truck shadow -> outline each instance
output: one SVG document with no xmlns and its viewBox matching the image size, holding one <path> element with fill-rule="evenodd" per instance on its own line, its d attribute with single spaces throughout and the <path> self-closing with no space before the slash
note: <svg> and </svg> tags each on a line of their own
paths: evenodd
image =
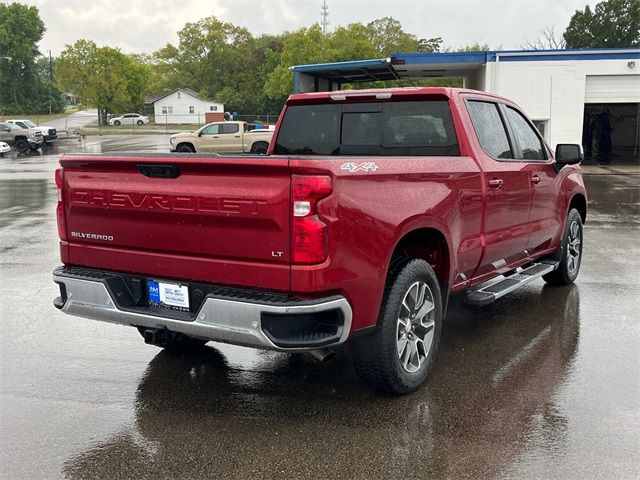
<svg viewBox="0 0 640 480">
<path fill-rule="evenodd" d="M 537 448 L 561 448 L 566 442 L 568 423 L 556 398 L 563 383 L 570 377 L 579 339 L 580 312 L 579 289 L 575 286 L 523 290 L 519 297 L 482 310 L 468 309 L 455 300 L 445 322 L 439 359 L 426 385 L 415 394 L 403 397 L 382 396 L 364 389 L 356 379 L 347 350 L 323 365 L 304 357 L 259 351 L 248 368 L 222 348 L 208 346 L 188 354 L 159 353 L 150 363 L 137 389 L 134 425 L 74 456 L 65 463 L 64 474 L 71 478 L 198 478 L 210 476 L 229 478 L 282 477 L 389 478 L 393 477 L 488 478 L 516 467 L 535 436 Z"/>
</svg>

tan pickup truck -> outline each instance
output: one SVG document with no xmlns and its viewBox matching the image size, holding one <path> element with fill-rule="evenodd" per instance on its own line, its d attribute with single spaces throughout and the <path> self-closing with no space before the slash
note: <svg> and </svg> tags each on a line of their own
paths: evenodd
<svg viewBox="0 0 640 480">
<path fill-rule="evenodd" d="M 194 132 L 174 134 L 170 138 L 170 152 L 228 153 L 243 153 L 266 154 L 274 132 L 266 129 L 249 130 L 249 124 L 241 121 L 227 121 L 208 124 Z"/>
</svg>

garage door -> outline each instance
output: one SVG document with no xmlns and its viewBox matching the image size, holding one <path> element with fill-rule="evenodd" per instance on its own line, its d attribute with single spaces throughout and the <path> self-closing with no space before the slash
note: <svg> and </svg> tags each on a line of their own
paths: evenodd
<svg viewBox="0 0 640 480">
<path fill-rule="evenodd" d="M 633 103 L 640 102 L 640 75 L 599 75 L 597 76 L 586 76 L 586 82 L 585 103 Z"/>
</svg>

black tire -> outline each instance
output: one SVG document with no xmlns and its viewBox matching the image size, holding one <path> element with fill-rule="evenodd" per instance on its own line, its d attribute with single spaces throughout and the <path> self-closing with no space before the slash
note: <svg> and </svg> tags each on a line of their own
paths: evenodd
<svg viewBox="0 0 640 480">
<path fill-rule="evenodd" d="M 36 145 L 30 145 L 30 150 L 33 152 L 37 151 L 40 147 Z"/>
<path fill-rule="evenodd" d="M 426 379 L 433 366 L 437 353 L 441 329 L 443 305 L 438 279 L 430 265 L 422 259 L 407 259 L 392 268 L 386 283 L 384 295 L 375 331 L 371 334 L 354 340 L 352 344 L 352 356 L 357 374 L 364 383 L 377 390 L 395 394 L 407 394 L 417 389 Z M 411 312 L 420 311 L 420 305 L 426 305 L 427 292 L 431 298 L 433 309 L 422 318 L 429 318 L 430 329 L 422 327 L 420 317 L 411 317 Z M 420 289 L 423 284 L 429 288 L 424 294 L 424 303 L 414 302 L 414 310 L 403 307 L 403 301 L 409 302 L 410 296 L 414 288 Z M 413 334 L 417 340 L 424 330 L 424 339 L 430 338 L 423 346 L 424 359 L 420 361 L 418 342 L 411 340 Z M 400 322 L 406 311 L 407 320 L 406 327 Z M 418 325 L 414 324 L 415 330 L 408 328 L 417 319 Z M 417 366 L 408 362 L 413 358 L 417 360 Z M 404 334 L 405 348 L 400 351 Z M 412 341 L 415 346 L 415 358 L 412 352 Z M 413 371 L 408 370 L 408 366 L 417 368 Z M 408 353 L 402 361 L 402 352 Z M 428 352 L 425 345 L 430 342 Z"/>
<path fill-rule="evenodd" d="M 195 151 L 194 147 L 192 145 L 188 144 L 180 144 L 176 149 L 177 152 L 188 153 L 194 153 Z"/>
<path fill-rule="evenodd" d="M 29 144 L 27 140 L 25 139 L 20 138 L 15 141 L 15 149 L 20 153 L 25 153 L 29 148 Z"/>
<path fill-rule="evenodd" d="M 149 344 L 171 351 L 185 351 L 200 348 L 206 344 L 208 340 L 191 337 L 181 333 L 168 331 L 166 333 L 166 338 L 163 342 L 149 343 Z M 145 337 L 145 327 L 137 327 L 137 329 L 144 339 Z"/>
<path fill-rule="evenodd" d="M 583 242 L 583 226 L 581 217 L 579 213 L 576 209 L 571 209 L 567 215 L 563 232 L 561 247 L 556 257 L 559 262 L 558 268 L 552 272 L 543 276 L 543 278 L 548 284 L 555 285 L 568 285 L 574 282 L 578 275 L 581 263 Z"/>
<path fill-rule="evenodd" d="M 137 123 L 138 126 L 141 126 L 145 123 L 141 120 L 138 120 Z"/>
<path fill-rule="evenodd" d="M 122 123 L 118 120 L 115 120 L 114 122 L 114 126 L 120 126 L 121 124 Z"/>
<path fill-rule="evenodd" d="M 253 143 L 250 153 L 255 154 L 263 155 L 267 153 L 268 149 L 268 143 L 262 142 L 256 142 L 254 145 Z"/>
</svg>

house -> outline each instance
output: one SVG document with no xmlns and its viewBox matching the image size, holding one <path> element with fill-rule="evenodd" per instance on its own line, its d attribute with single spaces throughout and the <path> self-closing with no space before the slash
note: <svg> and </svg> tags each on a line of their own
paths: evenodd
<svg viewBox="0 0 640 480">
<path fill-rule="evenodd" d="M 186 88 L 180 88 L 158 98 L 153 101 L 153 106 L 156 124 L 203 124 L 215 121 L 220 121 L 224 120 L 224 105 L 216 102 L 200 98 L 196 92 Z"/>
</svg>

